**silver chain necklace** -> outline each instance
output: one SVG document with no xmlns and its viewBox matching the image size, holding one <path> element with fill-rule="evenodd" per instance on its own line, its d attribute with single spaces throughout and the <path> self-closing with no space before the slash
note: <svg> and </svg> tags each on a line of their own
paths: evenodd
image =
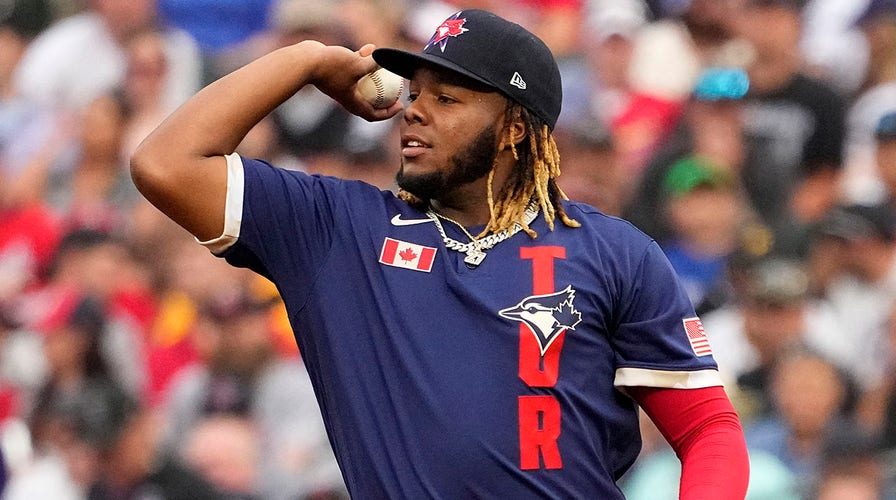
<svg viewBox="0 0 896 500">
<path fill-rule="evenodd" d="M 478 239 L 468 232 L 462 224 L 450 218 L 435 212 L 430 208 L 426 211 L 426 215 L 432 220 L 444 242 L 447 248 L 466 254 L 464 261 L 471 269 L 479 266 L 486 257 L 485 250 L 489 250 L 497 244 L 511 237 L 522 229 L 522 225 L 517 222 L 510 228 L 497 233 L 493 233 Z M 467 243 L 462 243 L 447 236 L 440 219 L 448 221 L 456 225 L 471 241 Z M 532 200 L 526 208 L 524 219 L 527 226 L 538 216 L 539 206 Z"/>
</svg>

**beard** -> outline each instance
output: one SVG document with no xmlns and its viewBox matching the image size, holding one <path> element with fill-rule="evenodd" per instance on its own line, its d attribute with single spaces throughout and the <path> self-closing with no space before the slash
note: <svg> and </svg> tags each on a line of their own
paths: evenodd
<svg viewBox="0 0 896 500">
<path fill-rule="evenodd" d="M 396 181 L 399 187 L 423 200 L 438 199 L 463 185 L 471 183 L 484 177 L 491 171 L 498 152 L 496 145 L 497 134 L 496 127 L 492 125 L 484 129 L 473 141 L 467 149 L 453 156 L 449 161 L 449 168 L 428 173 L 414 175 L 405 173 L 403 163 L 396 177 Z"/>
</svg>

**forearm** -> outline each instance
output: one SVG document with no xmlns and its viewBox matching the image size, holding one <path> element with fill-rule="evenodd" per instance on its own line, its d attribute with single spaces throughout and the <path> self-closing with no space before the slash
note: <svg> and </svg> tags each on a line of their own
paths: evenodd
<svg viewBox="0 0 896 500">
<path fill-rule="evenodd" d="M 749 461 L 741 427 L 737 415 L 721 386 L 699 389 L 665 389 L 638 387 L 630 388 L 630 392 L 654 422 L 675 451 L 682 463 L 682 472 L 679 495 L 682 500 L 742 500 L 746 493 L 749 476 Z"/>
</svg>

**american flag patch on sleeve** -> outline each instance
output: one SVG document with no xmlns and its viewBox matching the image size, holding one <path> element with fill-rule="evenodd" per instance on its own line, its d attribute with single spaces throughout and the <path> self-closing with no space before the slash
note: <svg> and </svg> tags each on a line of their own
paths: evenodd
<svg viewBox="0 0 896 500">
<path fill-rule="evenodd" d="M 683 319 L 684 328 L 692 349 L 697 356 L 704 356 L 711 355 L 712 351 L 701 321 L 698 317 Z"/>
</svg>

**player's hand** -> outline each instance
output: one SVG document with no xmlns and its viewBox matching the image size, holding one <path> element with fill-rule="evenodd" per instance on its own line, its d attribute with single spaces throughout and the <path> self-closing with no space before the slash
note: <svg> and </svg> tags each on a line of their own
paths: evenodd
<svg viewBox="0 0 896 500">
<path fill-rule="evenodd" d="M 370 121 L 376 121 L 391 118 L 404 108 L 400 101 L 387 108 L 378 109 L 373 106 L 359 94 L 357 87 L 358 81 L 365 75 L 377 69 L 377 65 L 371 55 L 376 46 L 369 44 L 356 51 L 341 46 L 319 46 L 320 56 L 311 81 L 317 88 L 337 102 L 350 112 Z"/>
</svg>

